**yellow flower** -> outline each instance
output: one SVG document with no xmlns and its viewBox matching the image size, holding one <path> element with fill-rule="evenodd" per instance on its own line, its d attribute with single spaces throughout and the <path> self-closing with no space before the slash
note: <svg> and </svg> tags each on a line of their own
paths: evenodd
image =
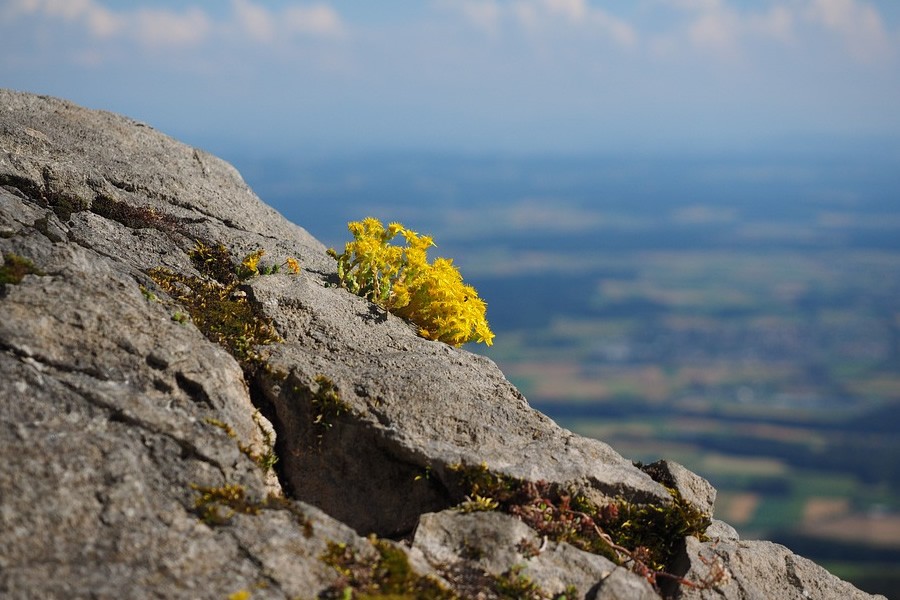
<svg viewBox="0 0 900 600">
<path fill-rule="evenodd" d="M 404 227 L 400 223 L 394 222 L 389 224 L 388 231 L 391 238 L 392 238 L 401 233 L 404 232 Z"/>
<path fill-rule="evenodd" d="M 258 265 L 261 258 L 265 253 L 265 249 L 259 249 L 249 254 L 242 260 L 242 264 L 245 269 L 251 273 L 254 274 L 258 273 Z"/>
<path fill-rule="evenodd" d="M 438 258 L 432 265 L 427 258 L 427 249 L 435 245 L 433 239 L 405 228 L 399 223 L 391 223 L 386 230 L 378 219 L 368 217 L 362 221 L 348 222 L 348 227 L 355 240 L 347 243 L 343 254 L 329 253 L 338 261 L 338 274 L 344 286 L 418 325 L 421 336 L 457 346 L 470 341 L 482 342 L 491 345 L 494 335 L 490 330 L 485 317 L 486 305 L 478 296 L 474 288 L 464 284 L 461 275 L 450 259 Z M 407 247 L 394 246 L 387 243 L 399 234 L 403 235 Z"/>
<path fill-rule="evenodd" d="M 289 257 L 286 259 L 286 263 L 289 269 L 295 274 L 299 274 L 301 269 L 300 268 L 299 261 L 295 258 Z"/>
</svg>

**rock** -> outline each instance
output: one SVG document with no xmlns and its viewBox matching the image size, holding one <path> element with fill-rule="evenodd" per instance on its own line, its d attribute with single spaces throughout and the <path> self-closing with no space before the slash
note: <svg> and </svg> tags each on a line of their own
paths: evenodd
<svg viewBox="0 0 900 600">
<path fill-rule="evenodd" d="M 709 482 L 674 461 L 661 460 L 640 468 L 654 480 L 671 489 L 677 490 L 682 497 L 700 510 L 711 516 L 713 515 L 716 490 Z"/>
<path fill-rule="evenodd" d="M 738 600 L 805 600 L 813 598 L 838 598 L 853 600 L 873 597 L 830 574 L 827 570 L 779 545 L 764 541 L 733 541 L 721 540 L 709 543 L 702 543 L 690 536 L 687 540 L 686 555 L 690 565 L 686 578 L 701 581 L 713 575 L 720 569 L 725 575 L 717 589 L 698 589 L 682 586 L 676 596 L 680 600 L 716 598 L 728 597 Z"/>
<path fill-rule="evenodd" d="M 600 583 L 592 600 L 622 600 L 626 599 L 641 600 L 653 600 L 660 597 L 646 580 L 634 577 L 628 570 L 618 567 Z"/>
<path fill-rule="evenodd" d="M 707 529 L 705 533 L 711 540 L 729 540 L 736 541 L 740 539 L 739 535 L 734 527 L 723 521 L 717 519 L 713 519 L 710 526 Z"/>
<path fill-rule="evenodd" d="M 338 287 L 334 264 L 322 244 L 260 201 L 229 164 L 134 121 L 48 97 L 0 90 L 0 373 L 0 596 L 15 598 L 229 598 L 341 597 L 346 592 L 497 599 L 506 588 L 548 594 L 577 589 L 580 596 L 614 600 L 654 595 L 649 579 L 567 543 L 546 539 L 512 516 L 495 512 L 465 513 L 449 510 L 472 492 L 469 474 L 480 469 L 503 482 L 550 482 L 556 489 L 609 509 L 618 500 L 665 509 L 672 501 L 666 488 L 601 442 L 576 436 L 533 409 L 490 360 L 418 337 L 408 324 Z M 704 577 L 696 552 L 716 552 L 741 586 L 722 587 L 722 598 L 745 598 L 756 588 L 789 597 L 801 587 L 826 598 L 866 596 L 815 566 L 772 544 L 739 542 L 725 523 L 715 522 L 719 546 L 686 538 L 680 572 Z M 665 462 L 653 476 L 711 514 L 715 490 L 681 466 Z M 239 280 L 235 273 L 241 258 L 261 249 L 270 265 L 294 256 L 303 264 L 300 275 L 281 273 Z M 714 593 L 675 585 L 673 592 L 688 596 Z"/>
<path fill-rule="evenodd" d="M 538 582 L 542 593 L 554 598 L 573 589 L 577 591 L 576 597 L 585 597 L 598 587 L 604 589 L 614 571 L 622 571 L 632 586 L 629 590 L 641 589 L 649 594 L 648 599 L 658 597 L 646 581 L 631 574 L 604 557 L 579 550 L 571 545 L 543 540 L 530 528 L 515 517 L 495 512 L 460 513 L 454 510 L 422 515 L 413 540 L 413 548 L 420 550 L 427 561 L 436 568 L 460 579 L 459 584 L 464 584 L 466 580 L 491 579 L 493 584 L 507 580 L 526 582 Z M 609 597 L 626 598 L 641 597 L 634 595 Z"/>
<path fill-rule="evenodd" d="M 282 430 L 285 480 L 299 499 L 328 508 L 329 513 L 361 532 L 395 535 L 412 531 L 420 514 L 443 509 L 459 502 L 463 496 L 454 467 L 486 463 L 491 470 L 518 478 L 576 485 L 599 498 L 625 497 L 637 501 L 669 502 L 667 491 L 602 442 L 575 436 L 532 408 L 491 361 L 469 352 L 419 338 L 405 322 L 336 287 L 327 287 L 328 279 L 297 281 L 262 277 L 253 283 L 253 295 L 285 330 L 297 334 L 272 350 L 268 363 L 286 379 L 260 382 L 268 400 L 275 408 Z M 346 408 L 339 425 L 318 434 L 312 405 L 318 385 L 315 378 L 324 376 L 333 384 Z M 416 480 L 426 470 L 431 474 L 427 481 Z M 348 487 L 359 490 L 359 494 L 345 494 Z"/>
</svg>

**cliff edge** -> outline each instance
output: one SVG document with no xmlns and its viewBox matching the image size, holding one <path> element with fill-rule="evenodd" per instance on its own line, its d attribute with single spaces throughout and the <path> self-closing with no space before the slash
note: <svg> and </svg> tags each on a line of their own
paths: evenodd
<svg viewBox="0 0 900 600">
<path fill-rule="evenodd" d="M 604 443 L 574 435 L 532 408 L 489 359 L 417 337 L 410 325 L 342 289 L 323 244 L 261 202 L 229 164 L 127 118 L 46 97 L 0 89 L 0 516 L 0 596 L 12 598 L 279 598 L 403 597 L 416 598 L 798 598 L 870 598 L 820 567 L 771 542 L 739 540 L 732 527 L 713 518 L 715 489 L 680 465 L 666 461 L 638 468 Z M 299 260 L 300 273 L 281 267 L 288 258 Z M 259 269 L 243 259 L 263 252 Z"/>
</svg>

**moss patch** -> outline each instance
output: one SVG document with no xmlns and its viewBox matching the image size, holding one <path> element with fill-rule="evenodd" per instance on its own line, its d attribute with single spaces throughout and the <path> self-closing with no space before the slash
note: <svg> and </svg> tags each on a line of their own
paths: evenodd
<svg viewBox="0 0 900 600">
<path fill-rule="evenodd" d="M 176 232 L 187 236 L 187 232 L 177 217 L 150 207 L 136 207 L 109 197 L 101 195 L 96 197 L 91 203 L 91 212 L 103 217 L 117 222 L 131 229 L 153 229 L 168 233 Z"/>
<path fill-rule="evenodd" d="M 274 441 L 271 433 L 268 428 L 262 425 L 260 412 L 258 410 L 253 414 L 253 418 L 263 438 L 264 451 L 259 453 L 254 452 L 250 446 L 246 445 L 239 440 L 236 433 L 232 427 L 226 423 L 220 420 L 212 418 L 204 419 L 207 423 L 222 430 L 227 436 L 235 440 L 240 451 L 249 458 L 266 474 L 272 470 L 278 459 L 274 449 Z"/>
<path fill-rule="evenodd" d="M 328 599 L 385 600 L 389 599 L 428 600 L 456 600 L 458 596 L 443 586 L 435 579 L 417 574 L 409 564 L 406 554 L 400 549 L 385 541 L 370 536 L 369 541 L 377 552 L 377 557 L 362 557 L 346 544 L 331 542 L 321 560 L 335 570 L 339 576 L 338 580 L 318 597 Z"/>
<path fill-rule="evenodd" d="M 616 563 L 630 568 L 655 583 L 655 577 L 668 571 L 681 549 L 684 537 L 689 536 L 705 539 L 704 533 L 711 521 L 709 517 L 684 500 L 676 490 L 669 489 L 673 501 L 667 504 L 637 504 L 618 499 L 599 506 L 585 496 L 544 481 L 531 482 L 493 473 L 483 465 L 475 468 L 459 468 L 463 487 L 467 492 L 467 501 L 460 505 L 464 511 L 474 503 L 483 509 L 493 506 L 498 510 L 518 517 L 541 535 L 558 542 L 566 542 L 580 549 L 605 556 Z"/>
<path fill-rule="evenodd" d="M 254 499 L 249 496 L 245 488 L 238 484 L 227 484 L 222 486 L 212 487 L 194 485 L 190 486 L 200 494 L 195 501 L 194 508 L 199 518 L 210 526 L 219 526 L 228 524 L 234 516 L 239 514 L 250 515 L 257 515 L 266 510 L 283 510 L 292 514 L 297 521 L 303 528 L 304 534 L 308 537 L 312 536 L 313 531 L 311 522 L 297 505 L 282 496 L 270 494 L 263 499 Z"/>
<path fill-rule="evenodd" d="M 224 347 L 240 364 L 246 373 L 255 372 L 262 364 L 262 359 L 255 348 L 282 341 L 270 320 L 265 317 L 260 309 L 248 300 L 245 292 L 238 289 L 239 282 L 229 255 L 221 245 L 213 249 L 200 243 L 191 256 L 202 272 L 213 279 L 182 274 L 160 267 L 149 270 L 148 274 L 167 294 L 184 307 L 199 330 L 212 341 Z"/>
<path fill-rule="evenodd" d="M 32 261 L 24 257 L 14 253 L 4 253 L 3 258 L 4 262 L 0 267 L 0 285 L 10 284 L 14 285 L 20 283 L 25 275 L 31 274 L 38 275 L 45 275 L 42 271 L 36 267 Z"/>
<path fill-rule="evenodd" d="M 223 244 L 212 245 L 199 241 L 189 254 L 194 265 L 200 273 L 214 280 L 227 287 L 233 286 L 239 282 L 238 269 L 230 253 Z"/>
</svg>

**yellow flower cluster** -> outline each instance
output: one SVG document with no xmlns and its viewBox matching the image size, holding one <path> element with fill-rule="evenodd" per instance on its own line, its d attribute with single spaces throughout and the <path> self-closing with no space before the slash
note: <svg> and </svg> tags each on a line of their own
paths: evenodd
<svg viewBox="0 0 900 600">
<path fill-rule="evenodd" d="M 482 342 L 490 346 L 494 337 L 485 318 L 486 304 L 472 287 L 463 283 L 461 275 L 450 259 L 438 258 L 432 264 L 428 262 L 427 251 L 434 243 L 431 237 L 417 234 L 398 223 L 391 223 L 386 229 L 378 219 L 370 217 L 362 221 L 350 222 L 347 227 L 355 239 L 347 243 L 342 254 L 328 250 L 338 263 L 338 274 L 342 284 L 354 293 L 367 298 L 395 314 L 416 324 L 422 337 L 458 346 L 467 342 Z M 399 234 L 406 240 L 406 247 L 389 244 Z"/>
</svg>

